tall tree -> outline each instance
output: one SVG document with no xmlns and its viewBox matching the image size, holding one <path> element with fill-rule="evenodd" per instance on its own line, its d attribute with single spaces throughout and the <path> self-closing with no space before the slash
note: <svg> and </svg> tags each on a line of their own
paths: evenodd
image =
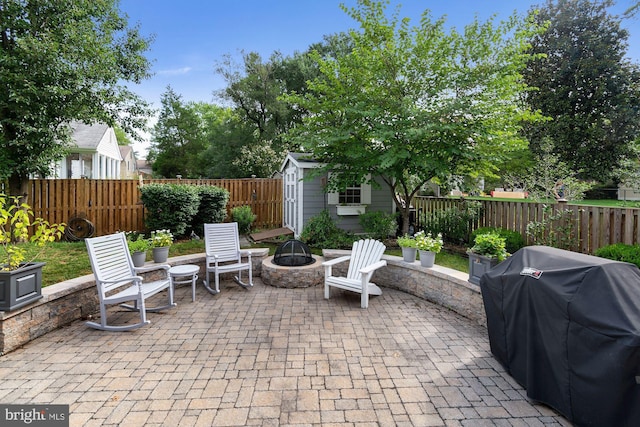
<svg viewBox="0 0 640 427">
<path fill-rule="evenodd" d="M 120 145 L 131 145 L 131 140 L 124 130 L 119 126 L 115 125 L 113 126 L 116 137 L 119 146 Z"/>
<path fill-rule="evenodd" d="M 70 139 L 69 123 L 74 120 L 90 123 L 99 121 L 112 125 L 118 121 L 129 134 L 144 127 L 149 107 L 142 99 L 124 86 L 123 82 L 139 82 L 149 76 L 150 64 L 144 55 L 151 40 L 142 36 L 138 27 L 128 27 L 127 18 L 119 13 L 117 0 L 0 0 L 0 80 L 4 88 L 0 93 L 0 179 L 8 181 L 10 194 L 15 195 L 26 195 L 29 174 L 37 173 L 48 175 L 51 163 L 63 157 Z"/>
<path fill-rule="evenodd" d="M 252 145 L 255 141 L 252 128 L 233 108 L 210 105 L 208 113 L 203 115 L 206 137 L 206 147 L 199 157 L 202 168 L 202 175 L 208 178 L 241 178 L 248 177 L 251 173 L 242 169 L 234 164 L 240 155 L 243 147 Z"/>
<path fill-rule="evenodd" d="M 252 143 L 242 147 L 233 163 L 240 169 L 256 174 L 273 173 L 270 169 L 279 166 L 289 150 L 299 150 L 299 146 L 293 145 L 281 136 L 301 121 L 307 111 L 299 105 L 288 103 L 281 98 L 282 95 L 293 93 L 303 94 L 307 92 L 307 81 L 319 75 L 318 65 L 308 52 L 314 51 L 324 58 L 335 58 L 351 50 L 349 37 L 343 33 L 325 36 L 322 42 L 312 44 L 307 51 L 287 57 L 276 51 L 266 61 L 256 52 L 242 53 L 242 64 L 236 63 L 231 55 L 226 55 L 217 68 L 217 72 L 227 81 L 227 87 L 216 94 L 220 99 L 229 103 L 234 107 L 236 115 L 246 122 L 245 129 L 250 130 L 253 139 Z"/>
<path fill-rule="evenodd" d="M 168 87 L 161 97 L 161 108 L 158 120 L 152 131 L 152 140 L 148 158 L 152 165 L 154 174 L 166 178 L 173 178 L 177 175 L 187 178 L 196 178 L 202 175 L 198 159 L 199 153 L 203 151 L 205 146 L 205 135 L 201 113 L 203 109 L 194 103 L 184 103 L 181 98 L 172 88 Z"/>
<path fill-rule="evenodd" d="M 301 106 L 311 112 L 290 136 L 304 145 L 318 159 L 325 163 L 318 173 L 333 171 L 327 184 L 327 190 L 341 190 L 356 182 L 364 182 L 368 174 L 380 176 L 391 189 L 397 206 L 402 210 L 406 233 L 409 221 L 409 201 L 426 182 L 435 177 L 443 178 L 464 168 L 480 171 L 492 169 L 496 161 L 510 149 L 520 148 L 526 143 L 518 135 L 520 120 L 529 116 L 517 100 L 524 88 L 519 74 L 527 58 L 525 41 L 533 29 L 529 21 L 519 21 L 514 17 L 502 24 L 472 22 L 461 32 L 454 30 L 446 31 L 444 19 L 433 21 L 428 10 L 424 12 L 418 26 L 411 27 L 408 19 L 399 19 L 399 7 L 389 19 L 385 10 L 389 2 L 359 0 L 356 8 L 342 8 L 361 25 L 360 31 L 351 31 L 352 52 L 335 59 L 327 59 L 315 54 L 322 76 L 310 82 L 308 94 L 288 97 L 288 101 Z"/>
<path fill-rule="evenodd" d="M 541 154 L 541 142 L 548 138 L 555 143 L 554 152 L 567 164 L 583 178 L 601 180 L 607 179 L 633 151 L 632 143 L 640 131 L 640 73 L 637 66 L 625 58 L 628 34 L 621 26 L 619 18 L 608 13 L 607 8 L 613 4 L 610 0 L 599 1 L 581 0 L 559 0 L 548 2 L 540 8 L 536 18 L 538 22 L 549 22 L 548 30 L 533 37 L 531 41 L 531 53 L 545 55 L 529 63 L 523 74 L 527 83 L 540 89 L 528 93 L 526 98 L 532 109 L 539 110 L 551 119 L 531 125 L 527 130 L 533 152 Z"/>
<path fill-rule="evenodd" d="M 278 68 L 285 60 L 281 54 L 276 51 L 266 63 L 257 52 L 243 53 L 243 66 L 239 67 L 233 60 L 232 56 L 226 55 L 222 64 L 218 67 L 217 72 L 222 75 L 228 84 L 227 88 L 218 93 L 219 97 L 232 103 L 238 111 L 254 128 L 257 140 L 266 141 L 274 141 L 286 126 L 289 120 L 289 110 L 284 102 L 277 99 L 285 90 L 285 85 L 281 73 L 278 73 Z"/>
</svg>

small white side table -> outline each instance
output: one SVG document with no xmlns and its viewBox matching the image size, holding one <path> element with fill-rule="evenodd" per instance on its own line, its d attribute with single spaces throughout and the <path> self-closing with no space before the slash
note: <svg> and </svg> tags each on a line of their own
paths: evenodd
<svg viewBox="0 0 640 427">
<path fill-rule="evenodd" d="M 169 269 L 169 275 L 172 285 L 174 289 L 176 284 L 184 284 L 191 283 L 192 287 L 192 301 L 195 301 L 195 296 L 196 282 L 198 278 L 197 274 L 200 270 L 199 266 L 186 264 L 182 265 L 174 266 Z"/>
</svg>

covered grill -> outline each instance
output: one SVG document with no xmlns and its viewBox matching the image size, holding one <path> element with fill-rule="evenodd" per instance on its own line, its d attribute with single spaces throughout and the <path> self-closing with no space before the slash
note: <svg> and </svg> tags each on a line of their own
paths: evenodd
<svg viewBox="0 0 640 427">
<path fill-rule="evenodd" d="M 563 414 L 577 426 L 640 426 L 640 287 L 640 270 L 634 265 L 543 246 L 531 246 L 519 250 L 512 256 L 483 275 L 480 282 L 486 313 L 491 351 L 513 378 L 525 387 L 530 398 L 549 404 Z"/>
<path fill-rule="evenodd" d="M 304 243 L 295 239 L 290 239 L 277 248 L 272 261 L 274 264 L 284 266 L 303 266 L 313 264 L 315 260 L 312 255 L 310 248 Z"/>
</svg>

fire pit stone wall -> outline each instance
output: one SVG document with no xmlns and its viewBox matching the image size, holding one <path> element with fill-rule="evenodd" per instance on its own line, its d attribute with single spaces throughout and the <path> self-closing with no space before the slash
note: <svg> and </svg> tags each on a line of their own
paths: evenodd
<svg viewBox="0 0 640 427">
<path fill-rule="evenodd" d="M 309 265 L 292 267 L 276 265 L 272 262 L 273 256 L 266 257 L 262 263 L 261 276 L 263 283 L 270 286 L 282 288 L 303 288 L 320 285 L 324 283 L 324 272 L 322 264 L 324 258 L 312 254 L 315 262 Z"/>
</svg>

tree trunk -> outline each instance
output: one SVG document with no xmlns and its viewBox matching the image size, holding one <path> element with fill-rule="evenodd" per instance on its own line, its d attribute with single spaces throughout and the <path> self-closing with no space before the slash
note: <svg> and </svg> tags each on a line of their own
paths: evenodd
<svg viewBox="0 0 640 427">
<path fill-rule="evenodd" d="M 10 196 L 17 196 L 23 198 L 20 200 L 25 201 L 28 191 L 28 185 L 29 181 L 28 176 L 23 176 L 15 173 L 10 176 L 8 181 L 9 185 L 8 191 Z"/>
<path fill-rule="evenodd" d="M 402 216 L 402 226 L 401 235 L 405 236 L 403 235 L 409 234 L 410 220 L 410 203 L 406 203 L 405 206 L 401 206 L 400 208 Z"/>
</svg>

